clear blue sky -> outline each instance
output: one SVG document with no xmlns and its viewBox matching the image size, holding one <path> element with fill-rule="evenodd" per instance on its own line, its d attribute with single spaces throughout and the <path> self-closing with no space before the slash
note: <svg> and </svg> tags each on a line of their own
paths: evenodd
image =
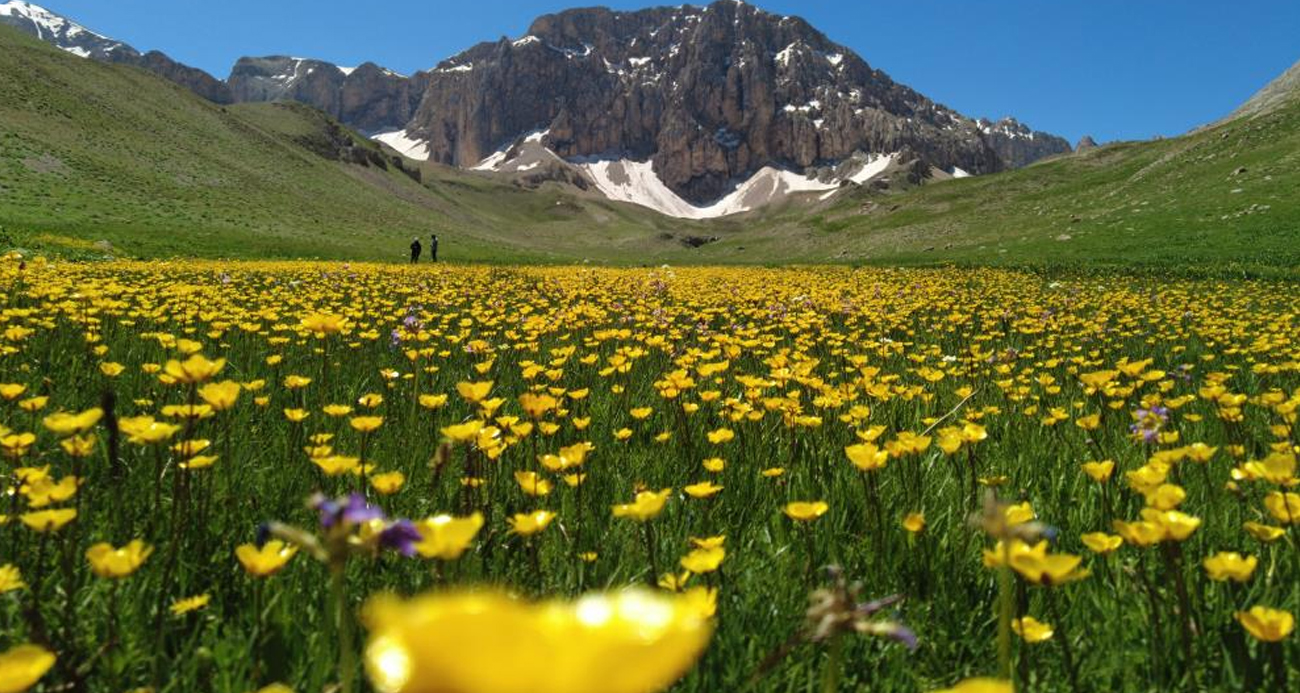
<svg viewBox="0 0 1300 693">
<path fill-rule="evenodd" d="M 1086 133 L 1102 141 L 1178 134 L 1224 115 L 1300 58 L 1300 0 L 762 0 L 752 3 L 775 13 L 797 14 L 899 81 L 970 116 L 1015 116 L 1037 128 L 1061 134 L 1073 140 Z M 480 41 L 521 35 L 535 16 L 569 7 L 602 3 L 556 0 L 34 0 L 101 33 L 123 40 L 142 50 L 156 49 L 224 78 L 235 60 L 242 55 L 289 54 L 351 65 L 370 60 L 403 73 L 424 69 Z M 652 6 L 653 1 L 610 0 L 604 4 L 621 10 Z"/>
</svg>

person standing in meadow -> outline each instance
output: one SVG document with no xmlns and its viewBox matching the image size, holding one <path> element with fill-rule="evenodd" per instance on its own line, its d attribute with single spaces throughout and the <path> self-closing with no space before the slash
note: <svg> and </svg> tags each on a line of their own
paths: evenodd
<svg viewBox="0 0 1300 693">
<path fill-rule="evenodd" d="M 439 242 L 437 234 L 433 234 L 431 237 L 430 248 L 431 262 L 436 263 L 438 260 L 437 256 L 438 254 L 438 248 Z"/>
<path fill-rule="evenodd" d="M 410 246 L 411 256 L 410 262 L 413 264 L 417 263 L 421 254 L 422 247 L 418 237 L 414 238 Z"/>
</svg>

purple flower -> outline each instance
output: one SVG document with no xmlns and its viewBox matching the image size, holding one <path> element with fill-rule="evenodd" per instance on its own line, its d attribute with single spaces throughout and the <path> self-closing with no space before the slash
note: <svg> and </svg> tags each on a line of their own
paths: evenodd
<svg viewBox="0 0 1300 693">
<path fill-rule="evenodd" d="M 379 545 L 384 548 L 395 550 L 408 557 L 416 555 L 415 544 L 422 540 L 422 536 L 410 520 L 402 519 L 391 524 L 379 534 Z"/>
<path fill-rule="evenodd" d="M 322 495 L 318 494 L 312 498 L 311 506 L 319 511 L 321 528 L 330 529 L 341 522 L 350 525 L 356 525 L 378 519 L 384 519 L 384 513 L 380 508 L 370 505 L 361 494 L 353 493 L 345 499 L 339 500 L 332 500 Z"/>
</svg>

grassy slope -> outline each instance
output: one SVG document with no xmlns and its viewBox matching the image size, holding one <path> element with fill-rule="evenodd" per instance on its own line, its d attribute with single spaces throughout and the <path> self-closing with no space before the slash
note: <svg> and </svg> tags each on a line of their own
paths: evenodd
<svg viewBox="0 0 1300 693">
<path fill-rule="evenodd" d="M 798 204 L 710 222 L 680 221 L 557 185 L 526 191 L 481 175 L 425 164 L 423 186 L 399 173 L 327 161 L 300 144 L 331 126 L 323 115 L 298 105 L 252 104 L 221 109 L 143 71 L 82 60 L 0 27 L 0 234 L 0 244 L 95 254 L 94 242 L 106 239 L 124 255 L 400 259 L 412 234 L 447 233 L 442 253 L 449 259 L 502 261 L 693 262 L 820 262 L 1134 265 L 1295 268 L 1300 261 L 1300 104 L 1165 141 L 1120 144 L 999 175 L 937 183 L 897 193 L 845 192 L 827 203 Z M 668 234 L 718 236 L 722 241 L 696 249 L 687 249 Z"/>
<path fill-rule="evenodd" d="M 442 249 L 448 259 L 525 260 L 652 258 L 679 246 L 658 236 L 673 223 L 636 208 L 593 200 L 565 190 L 526 191 L 479 176 L 426 165 L 424 186 L 397 172 L 325 160 L 301 142 L 320 138 L 331 124 L 322 114 L 295 104 L 251 104 L 220 108 L 146 72 L 78 59 L 6 28 L 0 28 L 0 225 L 9 239 L 0 244 L 95 255 L 95 243 L 108 240 L 120 254 L 149 256 L 186 255 L 247 257 L 402 258 L 411 236 L 451 230 L 456 238 Z"/>
<path fill-rule="evenodd" d="M 981 264 L 1100 265 L 1173 265 L 1196 267 L 1210 264 L 1293 268 L 1300 265 L 1300 102 L 1252 119 L 1241 119 L 1183 137 L 1153 142 L 1117 144 L 998 175 L 936 183 L 893 195 L 846 193 L 816 215 L 787 209 L 753 225 L 745 236 L 735 235 L 705 253 L 742 255 L 734 246 L 744 246 L 752 255 L 814 261 L 828 259 L 900 263 L 960 262 Z M 872 211 L 862 211 L 867 201 L 877 202 Z"/>
</svg>

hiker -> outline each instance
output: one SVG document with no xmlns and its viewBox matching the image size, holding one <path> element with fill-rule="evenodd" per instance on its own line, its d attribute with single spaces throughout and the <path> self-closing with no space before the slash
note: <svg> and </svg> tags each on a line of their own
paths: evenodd
<svg viewBox="0 0 1300 693">
<path fill-rule="evenodd" d="M 437 234 L 432 234 L 430 245 L 431 262 L 436 263 L 438 260 L 438 247 L 439 243 Z"/>
<path fill-rule="evenodd" d="M 410 262 L 413 264 L 417 263 L 421 254 L 422 248 L 421 244 L 418 238 L 414 238 L 410 246 L 411 254 L 411 258 Z"/>
</svg>

